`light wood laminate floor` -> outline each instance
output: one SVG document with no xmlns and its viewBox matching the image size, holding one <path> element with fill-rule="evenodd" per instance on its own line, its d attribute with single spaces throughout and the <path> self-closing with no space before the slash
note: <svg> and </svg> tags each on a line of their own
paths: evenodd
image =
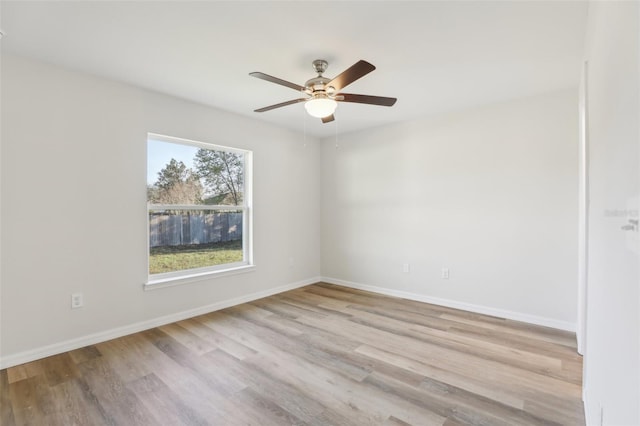
<svg viewBox="0 0 640 426">
<path fill-rule="evenodd" d="M 581 386 L 582 359 L 576 353 L 574 334 L 567 332 L 320 283 L 241 305 L 0 371 L 0 423 L 4 425 L 347 425 L 584 425 Z"/>
</svg>

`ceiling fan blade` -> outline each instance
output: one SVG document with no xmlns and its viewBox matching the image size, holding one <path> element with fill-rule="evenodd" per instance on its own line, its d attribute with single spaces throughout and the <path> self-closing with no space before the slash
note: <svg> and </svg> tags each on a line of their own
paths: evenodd
<svg viewBox="0 0 640 426">
<path fill-rule="evenodd" d="M 335 120 L 335 118 L 333 114 L 332 115 L 325 117 L 321 118 L 322 122 L 323 123 L 327 123 Z"/>
<path fill-rule="evenodd" d="M 264 112 L 278 108 L 297 103 L 306 101 L 308 99 L 304 98 L 299 98 L 301 99 L 297 99 L 284 102 L 277 104 L 272 105 L 258 109 L 254 110 L 254 112 Z"/>
<path fill-rule="evenodd" d="M 291 88 L 297 91 L 304 91 L 305 89 L 304 87 L 272 76 L 259 72 L 253 72 L 248 75 L 258 78 L 287 87 Z"/>
<path fill-rule="evenodd" d="M 326 86 L 331 86 L 335 88 L 335 92 L 339 92 L 343 88 L 376 69 L 373 65 L 363 60 L 361 60 L 356 63 L 329 82 Z"/>
<path fill-rule="evenodd" d="M 367 104 L 392 107 L 396 103 L 397 99 L 395 98 L 375 96 L 354 94 L 340 93 L 335 99 L 344 102 L 360 103 Z M 340 96 L 343 99 L 339 99 Z"/>
</svg>

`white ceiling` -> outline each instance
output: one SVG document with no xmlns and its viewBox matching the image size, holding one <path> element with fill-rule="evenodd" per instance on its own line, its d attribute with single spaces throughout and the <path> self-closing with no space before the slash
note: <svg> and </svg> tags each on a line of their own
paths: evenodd
<svg viewBox="0 0 640 426">
<path fill-rule="evenodd" d="M 1 1 L 2 52 L 22 55 L 140 86 L 297 130 L 321 137 L 346 132 L 438 113 L 574 86 L 578 83 L 587 8 L 586 2 L 578 1 L 373 1 L 298 1 L 276 2 L 217 1 L 39 2 Z M 259 114 L 253 109 L 300 97 L 296 91 L 248 76 L 251 71 L 260 71 L 301 85 L 315 75 L 310 62 L 318 58 L 330 61 L 326 76 L 333 77 L 362 58 L 374 64 L 378 69 L 349 86 L 347 92 L 399 98 L 393 108 L 341 103 L 336 112 L 336 122 L 322 125 L 319 119 L 305 118 L 303 103 Z"/>
</svg>

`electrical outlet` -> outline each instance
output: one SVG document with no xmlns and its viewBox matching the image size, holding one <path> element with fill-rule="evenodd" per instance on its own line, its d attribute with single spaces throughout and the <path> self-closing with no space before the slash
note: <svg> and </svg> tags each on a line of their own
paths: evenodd
<svg viewBox="0 0 640 426">
<path fill-rule="evenodd" d="M 81 308 L 83 305 L 83 297 L 82 293 L 75 293 L 71 295 L 71 308 L 74 309 Z"/>
<path fill-rule="evenodd" d="M 443 279 L 447 279 L 447 281 L 450 277 L 450 273 L 449 268 L 443 267 L 441 271 L 441 278 Z"/>
<path fill-rule="evenodd" d="M 402 270 L 403 273 L 409 273 L 410 271 L 410 264 L 408 263 L 403 263 Z"/>
</svg>

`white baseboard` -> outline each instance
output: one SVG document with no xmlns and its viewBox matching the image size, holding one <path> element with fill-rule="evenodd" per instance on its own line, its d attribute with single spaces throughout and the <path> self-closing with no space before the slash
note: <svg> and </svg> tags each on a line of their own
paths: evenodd
<svg viewBox="0 0 640 426">
<path fill-rule="evenodd" d="M 402 291 L 352 282 L 329 277 L 314 277 L 311 278 L 207 305 L 193 309 L 96 333 L 38 348 L 6 356 L 0 358 L 0 369 L 6 368 L 91 345 L 178 321 L 248 302 L 322 281 L 329 283 L 391 296 L 433 304 L 503 318 L 575 332 L 576 324 L 522 313 L 477 305 Z"/>
<path fill-rule="evenodd" d="M 242 296 L 218 302 L 193 309 L 172 314 L 96 333 L 38 348 L 2 357 L 0 361 L 0 370 L 50 356 L 81 348 L 90 345 L 95 344 L 178 321 L 248 302 L 319 282 L 322 280 L 319 276 Z"/>
<path fill-rule="evenodd" d="M 420 294 L 402 291 L 381 287 L 357 283 L 329 277 L 322 277 L 322 281 L 328 283 L 372 292 L 442 306 L 477 313 L 544 326 L 567 331 L 576 332 L 576 324 L 574 323 L 557 320 L 528 314 L 461 302 L 452 300 L 433 297 Z"/>
</svg>

